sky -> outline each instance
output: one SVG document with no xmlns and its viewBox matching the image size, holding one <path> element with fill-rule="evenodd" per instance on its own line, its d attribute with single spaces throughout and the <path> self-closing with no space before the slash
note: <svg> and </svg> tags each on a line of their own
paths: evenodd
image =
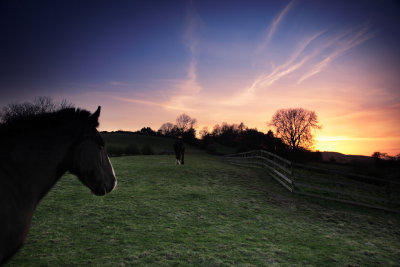
<svg viewBox="0 0 400 267">
<path fill-rule="evenodd" d="M 214 124 L 242 122 L 249 127 L 265 132 L 271 128 L 268 124 L 276 110 L 283 108 L 302 108 L 315 111 L 323 129 L 316 131 L 314 149 L 322 151 L 335 151 L 347 154 L 370 155 L 377 150 L 394 156 L 400 153 L 400 52 L 400 1 L 326 1 L 312 0 L 250 1 L 184 0 L 158 1 L 36 1 L 2 0 L 0 4 L 0 107 L 12 102 L 30 101 L 39 96 L 48 96 L 57 102 L 66 99 L 79 107 L 92 111 L 102 105 L 99 130 L 137 130 L 148 126 L 156 130 L 165 122 L 173 122 L 182 112 L 197 119 L 197 132 L 206 127 L 212 130 Z"/>
</svg>

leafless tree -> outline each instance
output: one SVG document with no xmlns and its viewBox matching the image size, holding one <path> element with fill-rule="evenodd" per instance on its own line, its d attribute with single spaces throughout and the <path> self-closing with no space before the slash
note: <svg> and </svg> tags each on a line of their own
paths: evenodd
<svg viewBox="0 0 400 267">
<path fill-rule="evenodd" d="M 162 134 L 167 136 L 170 135 L 171 135 L 171 133 L 175 125 L 169 122 L 162 124 L 160 128 L 159 129 L 159 130 Z"/>
<path fill-rule="evenodd" d="M 63 109 L 68 108 L 74 107 L 74 105 L 64 100 L 60 103 L 56 103 L 49 97 L 36 97 L 33 102 L 24 102 L 22 103 L 12 102 L 3 107 L 1 112 L 1 116 L 0 118 L 1 122 L 9 122 L 15 118 L 39 114 L 47 112 L 51 112 Z"/>
<path fill-rule="evenodd" d="M 217 125 L 214 125 L 212 134 L 215 136 L 217 136 L 221 134 L 222 133 L 221 126 L 219 124 L 215 124 Z"/>
<path fill-rule="evenodd" d="M 177 117 L 176 122 L 177 127 L 179 130 L 181 134 L 182 134 L 195 127 L 197 122 L 198 121 L 194 118 L 191 118 L 191 117 L 184 113 Z"/>
<path fill-rule="evenodd" d="M 33 113 L 38 114 L 48 112 L 52 112 L 56 110 L 56 106 L 57 106 L 50 97 L 40 96 L 42 97 L 39 97 L 35 98 L 32 105 L 35 110 L 35 112 Z"/>
<path fill-rule="evenodd" d="M 64 109 L 71 108 L 75 108 L 75 105 L 74 104 L 70 102 L 65 99 L 63 99 L 59 104 L 57 109 L 61 109 L 59 110 Z"/>
<path fill-rule="evenodd" d="M 209 135 L 210 134 L 207 126 L 205 126 L 201 131 L 200 129 L 200 133 L 199 131 L 201 137 L 203 138 Z"/>
<path fill-rule="evenodd" d="M 377 152 L 375 152 L 370 156 L 376 159 L 377 160 L 382 159 L 385 153 Z"/>
<path fill-rule="evenodd" d="M 322 128 L 319 124 L 317 116 L 315 112 L 311 111 L 301 108 L 296 108 L 294 109 L 291 108 L 287 109 L 281 109 L 275 112 L 272 118 L 272 121 L 267 124 L 270 126 L 275 126 L 277 135 L 281 138 L 283 142 L 287 144 L 291 149 L 308 148 L 312 147 L 313 143 L 313 131 Z"/>
<path fill-rule="evenodd" d="M 238 127 L 240 135 L 242 132 L 243 134 L 243 131 L 247 128 L 243 122 L 241 122 Z"/>
</svg>

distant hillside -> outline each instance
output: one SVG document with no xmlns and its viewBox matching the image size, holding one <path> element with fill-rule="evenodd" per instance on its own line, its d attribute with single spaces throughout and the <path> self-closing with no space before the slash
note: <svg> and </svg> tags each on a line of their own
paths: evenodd
<svg viewBox="0 0 400 267">
<path fill-rule="evenodd" d="M 174 139 L 155 136 L 151 136 L 131 133 L 127 132 L 101 132 L 101 136 L 102 136 L 106 143 L 108 152 L 112 155 L 122 154 L 129 154 L 124 151 L 127 151 L 128 147 L 133 151 L 136 147 L 137 153 L 131 152 L 130 154 L 141 154 L 145 146 L 150 146 L 153 151 L 153 154 L 159 154 L 166 151 L 173 151 L 173 147 Z"/>
<path fill-rule="evenodd" d="M 335 152 L 321 152 L 323 161 L 331 161 L 333 158 L 335 162 L 340 163 L 355 163 L 355 162 L 359 163 L 370 164 L 374 163 L 374 159 L 373 158 L 368 156 L 354 155 L 346 155 L 341 153 Z"/>
<path fill-rule="evenodd" d="M 107 150 L 110 155 L 137 154 L 144 154 L 143 149 L 151 147 L 150 148 L 152 152 L 147 154 L 160 154 L 170 152 L 168 153 L 173 153 L 173 145 L 176 139 L 172 138 L 159 136 L 154 136 L 138 134 L 130 132 L 100 132 L 101 135 L 105 141 L 107 148 Z M 188 153 L 192 152 L 196 149 L 191 146 L 186 144 L 186 149 Z"/>
<path fill-rule="evenodd" d="M 176 140 L 173 138 L 167 137 L 146 135 L 129 132 L 102 132 L 100 133 L 107 145 L 107 148 L 110 155 L 115 155 L 128 154 L 123 151 L 127 151 L 129 146 L 132 152 L 132 147 L 136 149 L 138 153 L 128 153 L 131 154 L 141 154 L 145 146 L 150 146 L 154 153 L 152 154 L 159 154 L 173 151 L 173 144 Z M 374 159 L 372 157 L 356 155 L 347 155 L 336 152 L 321 152 L 322 156 L 322 160 L 328 162 L 334 159 L 336 163 L 366 163 L 364 164 L 374 163 Z M 214 154 L 231 154 L 236 152 L 237 148 L 222 145 L 214 141 L 209 147 L 205 147 L 205 150 Z M 190 145 L 186 145 L 188 153 L 198 151 L 198 149 Z"/>
</svg>

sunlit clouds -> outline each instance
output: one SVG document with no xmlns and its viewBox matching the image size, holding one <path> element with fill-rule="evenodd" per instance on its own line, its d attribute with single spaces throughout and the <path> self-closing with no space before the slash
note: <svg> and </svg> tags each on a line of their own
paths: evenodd
<svg viewBox="0 0 400 267">
<path fill-rule="evenodd" d="M 202 74 L 199 69 L 201 63 L 198 59 L 202 53 L 202 38 L 198 30 L 201 25 L 203 31 L 207 31 L 208 24 L 191 6 L 188 12 L 186 29 L 182 38 L 189 55 L 185 78 L 164 81 L 169 95 L 162 99 L 142 100 L 138 98 L 115 98 L 135 104 L 158 108 L 175 112 L 186 112 L 197 119 L 201 127 L 206 126 L 210 128 L 215 124 L 224 121 L 239 123 L 242 121 L 246 124 L 264 131 L 268 130 L 267 123 L 277 108 L 302 107 L 316 111 L 324 128 L 316 133 L 315 149 L 339 151 L 344 153 L 369 154 L 376 150 L 383 149 L 392 153 L 400 152 L 393 147 L 400 147 L 399 127 L 395 122 L 400 116 L 398 105 L 390 105 L 391 94 L 385 94 L 385 89 L 375 87 L 374 84 L 348 80 L 346 85 L 336 81 L 341 73 L 336 71 L 335 62 L 340 59 L 344 60 L 347 53 L 376 37 L 369 24 L 361 21 L 358 26 L 336 29 L 332 26 L 323 27 L 318 31 L 299 36 L 296 41 L 286 46 L 286 55 L 275 58 L 268 53 L 269 49 L 279 45 L 279 41 L 273 36 L 279 34 L 280 25 L 286 21 L 288 12 L 296 12 L 293 0 L 278 13 L 270 25 L 266 26 L 268 30 L 264 41 L 257 44 L 256 40 L 258 36 L 254 36 L 254 53 L 266 58 L 268 68 L 263 71 L 261 67 L 246 71 L 248 85 L 243 87 L 235 86 L 235 77 L 229 77 L 225 88 L 219 88 L 218 93 L 203 86 Z M 375 99 L 375 107 L 368 106 L 371 99 Z M 230 53 L 229 57 L 243 56 Z M 350 63 L 360 65 L 361 61 Z M 343 69 L 349 68 L 341 63 Z M 248 58 L 250 66 L 251 54 Z M 171 121 L 173 117 L 164 119 Z M 227 64 L 224 68 L 230 68 Z"/>
<path fill-rule="evenodd" d="M 187 11 L 186 20 L 186 30 L 183 39 L 189 51 L 189 55 L 190 61 L 186 73 L 187 73 L 186 77 L 180 80 L 172 80 L 167 82 L 171 96 L 169 100 L 164 104 L 167 108 L 184 110 L 188 111 L 194 111 L 193 100 L 197 98 L 202 89 L 202 88 L 198 81 L 196 68 L 197 62 L 197 48 L 198 42 L 197 31 L 201 28 L 203 23 L 202 20 L 196 11 L 191 1 Z"/>
<path fill-rule="evenodd" d="M 340 56 L 347 51 L 353 48 L 374 37 L 374 34 L 368 32 L 369 28 L 366 24 L 361 30 L 353 32 L 347 33 L 344 37 L 337 40 L 330 46 L 333 46 L 333 51 L 329 54 L 321 61 L 314 65 L 310 70 L 300 77 L 300 78 L 297 82 L 298 84 L 322 71 L 335 59 Z M 330 48 L 329 44 L 326 48 Z"/>
<path fill-rule="evenodd" d="M 83 3 L 83 12 L 76 14 L 76 7 L 64 2 L 62 8 L 75 16 L 56 17 L 52 11 L 58 4 L 47 10 L 44 5 L 36 5 L 34 12 L 28 9 L 6 19 L 15 21 L 13 25 L 28 16 L 31 23 L 29 28 L 23 23 L 19 31 L 5 31 L 7 45 L 0 44 L 5 52 L 0 65 L 0 104 L 31 99 L 35 96 L 48 95 L 58 101 L 65 98 L 80 107 L 92 110 L 102 105 L 100 130 L 136 130 L 148 126 L 156 130 L 165 122 L 174 121 L 178 115 L 185 113 L 198 120 L 198 131 L 206 126 L 211 130 L 215 124 L 243 122 L 246 126 L 266 132 L 270 129 L 268 124 L 276 110 L 283 108 L 302 108 L 316 112 L 322 129 L 316 132 L 314 149 L 347 153 L 369 155 L 376 151 L 392 154 L 400 154 L 400 78 L 398 74 L 400 66 L 398 4 L 394 1 L 377 2 L 371 1 L 306 1 L 296 0 L 274 1 L 193 1 L 126 2 L 120 6 L 105 2 L 96 2 L 96 9 Z M 26 42 L 26 36 L 32 36 L 32 42 Z"/>
</svg>

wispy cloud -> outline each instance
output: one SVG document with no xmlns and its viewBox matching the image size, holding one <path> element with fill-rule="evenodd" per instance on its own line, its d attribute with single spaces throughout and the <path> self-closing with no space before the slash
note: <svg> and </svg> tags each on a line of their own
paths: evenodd
<svg viewBox="0 0 400 267">
<path fill-rule="evenodd" d="M 150 106 L 160 107 L 168 110 L 189 111 L 196 111 L 193 107 L 197 103 L 197 97 L 202 90 L 202 86 L 198 83 L 197 66 L 197 50 L 199 41 L 198 34 L 199 29 L 203 26 L 203 21 L 196 11 L 193 1 L 189 1 L 187 6 L 186 27 L 184 32 L 182 38 L 189 51 L 190 55 L 189 62 L 186 71 L 186 76 L 181 79 L 172 79 L 163 81 L 166 88 L 162 93 L 168 92 L 168 99 L 151 100 L 146 100 L 140 97 L 113 97 L 116 99 L 121 101 Z M 110 84 L 116 86 L 125 86 L 127 84 L 113 80 Z"/>
<path fill-rule="evenodd" d="M 111 81 L 110 80 L 109 85 L 118 86 L 129 86 L 130 84 L 118 81 Z"/>
<path fill-rule="evenodd" d="M 195 8 L 193 1 L 189 1 L 188 3 L 186 15 L 186 26 L 184 35 L 184 39 L 189 48 L 190 52 L 192 56 L 196 53 L 197 43 L 198 45 L 198 39 L 196 33 L 203 23 L 202 19 L 196 11 Z"/>
<path fill-rule="evenodd" d="M 254 100 L 258 89 L 268 87 L 280 79 L 281 79 L 303 66 L 313 55 L 308 55 L 301 58 L 299 57 L 310 44 L 312 42 L 322 34 L 323 34 L 323 30 L 313 35 L 302 42 L 298 48 L 294 51 L 286 62 L 278 66 L 274 67 L 272 72 L 260 75 L 257 79 L 253 81 L 251 85 L 242 92 L 223 102 L 223 104 L 230 105 L 244 105 L 253 100 Z"/>
<path fill-rule="evenodd" d="M 285 16 L 292 7 L 294 2 L 294 0 L 293 0 L 286 5 L 286 6 L 277 17 L 276 17 L 268 28 L 268 31 L 265 40 L 261 45 L 258 50 L 263 50 L 269 44 L 279 25 L 281 23 Z"/>
<path fill-rule="evenodd" d="M 171 97 L 167 102 L 165 106 L 169 108 L 172 107 L 175 109 L 188 110 L 193 110 L 190 108 L 190 104 L 202 90 L 202 86 L 199 84 L 197 74 L 197 49 L 199 41 L 198 36 L 198 30 L 202 27 L 203 23 L 202 19 L 196 11 L 193 2 L 191 1 L 188 6 L 186 24 L 186 28 L 185 32 L 184 37 L 185 42 L 189 49 L 190 55 L 190 61 L 189 65 L 187 69 L 187 73 L 186 78 L 181 79 L 177 80 L 172 80 L 169 82 L 171 89 Z"/>
<path fill-rule="evenodd" d="M 126 102 L 132 103 L 145 105 L 150 106 L 154 106 L 172 110 L 187 111 L 188 111 L 188 108 L 182 108 L 178 106 L 174 105 L 169 105 L 165 103 L 146 100 L 135 98 L 130 97 L 126 97 L 112 96 L 114 99 Z M 193 109 L 189 109 L 189 111 L 193 111 Z"/>
<path fill-rule="evenodd" d="M 336 46 L 333 52 L 332 52 L 321 61 L 314 65 L 312 69 L 301 76 L 297 83 L 298 85 L 307 79 L 317 74 L 327 67 L 332 61 L 340 56 L 347 51 L 361 44 L 375 36 L 373 33 L 368 32 L 370 26 L 366 25 L 363 28 L 356 32 L 351 32 L 350 37 L 347 35 L 336 43 Z"/>
<path fill-rule="evenodd" d="M 322 71 L 326 67 L 335 59 L 352 48 L 361 44 L 374 36 L 374 34 L 368 33 L 369 28 L 367 24 L 360 30 L 355 32 L 353 28 L 331 38 L 325 38 L 325 40 L 320 39 L 320 43 L 308 53 L 304 53 L 305 49 L 315 40 L 327 31 L 322 31 L 315 34 L 307 39 L 294 51 L 289 59 L 284 63 L 276 67 L 272 72 L 257 79 L 253 84 L 253 86 L 264 87 L 270 86 L 277 81 L 296 70 L 300 69 L 302 67 L 308 62 L 319 56 L 328 49 L 333 49 L 333 51 L 321 61 L 315 64 L 311 70 L 303 73 L 297 83 L 298 84 L 312 76 Z"/>
<path fill-rule="evenodd" d="M 298 69 L 312 57 L 312 54 L 303 57 L 303 58 L 299 59 L 299 57 L 312 41 L 319 37 L 323 32 L 318 32 L 304 41 L 294 52 L 286 62 L 276 67 L 271 73 L 264 75 L 260 77 L 255 81 L 251 87 L 256 88 L 254 87 L 269 86 L 273 84 L 273 83 L 294 71 Z"/>
<path fill-rule="evenodd" d="M 284 62 L 275 66 L 272 71 L 259 75 L 255 80 L 251 82 L 251 85 L 236 95 L 224 101 L 223 104 L 230 105 L 245 105 L 255 100 L 259 90 L 266 89 L 282 79 L 297 71 L 300 76 L 297 81 L 298 84 L 322 71 L 333 61 L 342 55 L 347 51 L 357 46 L 374 37 L 375 35 L 369 32 L 370 27 L 366 24 L 361 28 L 352 28 L 335 35 L 329 37 L 329 32 L 325 30 L 318 32 L 304 40 L 291 54 L 289 58 Z M 294 2 L 290 2 L 277 18 L 274 22 L 270 32 L 274 33 L 279 22 L 290 8 Z M 327 51 L 331 51 L 323 60 L 315 61 Z M 315 42 L 315 45 L 310 45 Z"/>
</svg>

